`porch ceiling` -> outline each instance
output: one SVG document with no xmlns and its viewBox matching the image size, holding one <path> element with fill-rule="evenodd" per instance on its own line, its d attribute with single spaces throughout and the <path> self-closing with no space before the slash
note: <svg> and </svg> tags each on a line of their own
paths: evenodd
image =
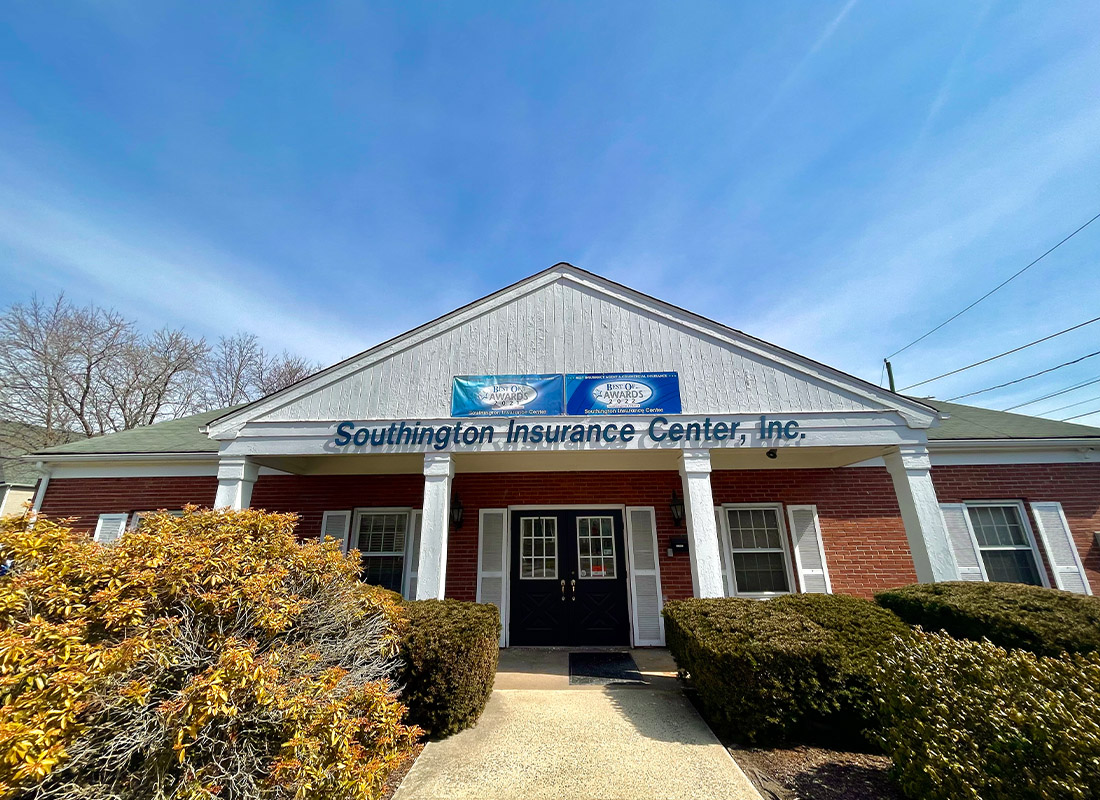
<svg viewBox="0 0 1100 800">
<path fill-rule="evenodd" d="M 453 453 L 456 473 L 486 473 L 564 471 L 617 471 L 678 470 L 680 449 L 659 450 L 552 452 Z M 842 467 L 882 456 L 893 448 L 876 445 L 870 446 L 822 447 L 789 446 L 777 448 L 777 458 L 766 457 L 767 448 L 715 448 L 710 450 L 713 469 L 802 469 Z M 397 474 L 423 474 L 424 455 L 417 453 L 299 456 L 273 456 L 255 457 L 260 465 L 299 475 Z"/>
</svg>

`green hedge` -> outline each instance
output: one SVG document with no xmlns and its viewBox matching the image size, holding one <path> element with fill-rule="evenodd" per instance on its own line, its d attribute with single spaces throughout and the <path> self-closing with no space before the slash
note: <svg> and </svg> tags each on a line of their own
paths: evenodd
<svg viewBox="0 0 1100 800">
<path fill-rule="evenodd" d="M 482 713 L 492 690 L 499 657 L 500 615 L 496 606 L 450 600 L 411 601 L 404 604 L 408 619 L 408 629 L 403 639 L 401 656 L 404 662 L 402 701 L 409 707 L 408 720 L 422 727 L 433 739 L 446 736 L 473 725 Z"/>
<path fill-rule="evenodd" d="M 880 605 L 893 611 L 907 622 L 929 631 L 941 630 L 957 638 L 976 640 L 985 638 L 1002 647 L 1023 649 L 1042 655 L 1057 655 L 1064 652 L 1091 652 L 1100 649 L 1100 598 L 1021 584 L 974 582 L 946 582 L 914 585 L 878 593 L 875 598 Z"/>
<path fill-rule="evenodd" d="M 865 600 L 842 595 L 792 595 L 765 601 L 730 598 L 675 601 L 665 606 L 667 643 L 680 668 L 689 674 L 705 713 L 721 735 L 748 744 L 763 744 L 794 740 L 815 740 L 828 736 L 835 741 L 856 739 L 876 720 L 870 686 L 877 653 L 897 636 L 908 635 L 908 628 L 891 613 Z"/>
<path fill-rule="evenodd" d="M 899 786 L 913 800 L 993 800 L 1083 800 L 1100 796 L 1100 654 L 1042 657 L 1023 650 L 1006 650 L 988 642 L 963 641 L 944 634 L 917 633 L 884 658 L 876 684 L 882 704 L 883 727 L 880 742 L 892 757 Z"/>
</svg>

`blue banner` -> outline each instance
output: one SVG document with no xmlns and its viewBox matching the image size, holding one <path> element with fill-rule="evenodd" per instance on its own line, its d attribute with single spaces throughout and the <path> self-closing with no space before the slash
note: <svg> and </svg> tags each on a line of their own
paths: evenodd
<svg viewBox="0 0 1100 800">
<path fill-rule="evenodd" d="M 559 374 L 531 375 L 457 376 L 453 378 L 451 417 L 512 416 L 561 416 L 564 410 L 563 390 L 563 376 Z"/>
<path fill-rule="evenodd" d="M 582 375 L 571 374 L 566 376 L 566 400 L 567 414 L 571 416 L 590 415 L 637 414 L 681 414 L 681 402 L 677 373 L 673 372 L 658 373 L 625 373 Z"/>
</svg>

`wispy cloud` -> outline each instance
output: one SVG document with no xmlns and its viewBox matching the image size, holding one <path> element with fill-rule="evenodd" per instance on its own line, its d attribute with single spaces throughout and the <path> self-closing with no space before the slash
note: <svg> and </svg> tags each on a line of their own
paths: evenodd
<svg viewBox="0 0 1100 800">
<path fill-rule="evenodd" d="M 750 139 L 788 97 L 815 57 L 831 39 L 852 10 L 857 4 L 858 0 L 848 0 L 836 15 L 826 24 L 810 47 L 789 71 L 774 92 L 768 103 L 744 130 L 743 139 Z"/>
<path fill-rule="evenodd" d="M 190 332 L 217 335 L 242 330 L 257 334 L 267 347 L 332 361 L 349 356 L 385 337 L 388 331 L 365 324 L 351 326 L 311 300 L 287 295 L 273 271 L 183 235 L 156 219 L 134 214 L 111 214 L 29 178 L 10 164 L 0 164 L 0 245 L 11 263 L 24 265 L 24 281 L 37 291 L 70 289 L 80 283 L 90 287 L 89 299 L 115 307 L 153 327 L 161 324 L 184 325 Z"/>
</svg>

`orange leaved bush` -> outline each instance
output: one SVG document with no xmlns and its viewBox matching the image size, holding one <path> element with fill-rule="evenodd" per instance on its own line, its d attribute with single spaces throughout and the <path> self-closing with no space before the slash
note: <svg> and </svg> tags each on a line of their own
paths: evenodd
<svg viewBox="0 0 1100 800">
<path fill-rule="evenodd" d="M 0 559 L 11 565 L 0 581 L 0 798 L 237 799 L 365 799 L 378 797 L 388 774 L 410 754 L 421 731 L 403 723 L 405 709 L 396 699 L 391 681 L 405 621 L 391 594 L 359 582 L 357 556 L 344 556 L 335 542 L 301 544 L 294 539 L 295 515 L 187 508 L 183 516 L 159 513 L 143 517 L 140 529 L 126 533 L 112 546 L 97 544 L 62 521 L 13 517 L 0 521 Z"/>
</svg>

